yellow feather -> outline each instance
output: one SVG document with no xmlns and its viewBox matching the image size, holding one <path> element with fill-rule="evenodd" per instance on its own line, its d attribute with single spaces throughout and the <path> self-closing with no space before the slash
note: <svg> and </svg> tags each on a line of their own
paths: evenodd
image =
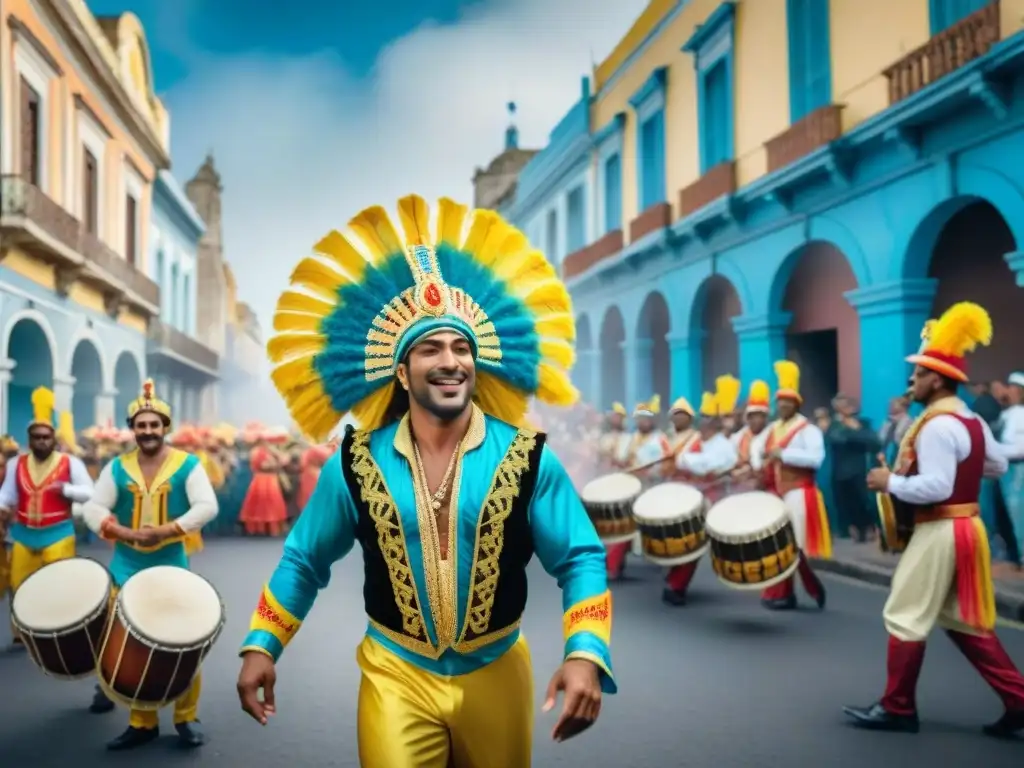
<svg viewBox="0 0 1024 768">
<path fill-rule="evenodd" d="M 404 247 L 385 209 L 380 206 L 372 206 L 362 211 L 348 223 L 370 252 L 372 263 L 379 263 L 388 256 L 404 251 Z"/>
<path fill-rule="evenodd" d="M 721 414 L 727 414 L 733 412 L 739 399 L 742 387 L 740 381 L 736 378 L 730 375 L 726 375 L 716 378 L 716 398 Z"/>
<path fill-rule="evenodd" d="M 524 233 L 514 227 L 510 227 L 510 231 L 506 235 L 500 247 L 503 254 L 507 256 L 513 255 L 523 251 L 529 250 L 529 241 Z"/>
<path fill-rule="evenodd" d="M 707 392 L 703 392 L 699 412 L 703 416 L 718 416 L 721 412 L 714 393 Z"/>
<path fill-rule="evenodd" d="M 648 406 L 651 411 L 656 414 L 660 412 L 660 404 L 661 406 L 660 394 L 655 393 L 648 402 Z"/>
<path fill-rule="evenodd" d="M 951 356 L 962 357 L 967 353 L 973 351 L 978 345 L 987 346 L 991 343 L 993 332 L 991 319 L 987 311 L 979 305 L 971 302 L 960 302 L 949 308 L 931 327 L 927 346 L 927 350 Z"/>
<path fill-rule="evenodd" d="M 491 374 L 480 372 L 477 378 L 477 385 L 474 399 L 482 410 L 500 420 L 515 426 L 520 426 L 529 408 L 529 399 L 526 394 Z"/>
<path fill-rule="evenodd" d="M 520 250 L 503 257 L 494 267 L 495 274 L 501 279 L 509 283 L 518 282 L 537 282 L 554 276 L 554 272 L 551 266 L 540 252 L 535 250 Z"/>
<path fill-rule="evenodd" d="M 571 406 L 579 399 L 579 393 L 572 384 L 567 372 L 543 362 L 538 365 L 538 385 L 537 398 L 546 403 L 559 406 Z"/>
<path fill-rule="evenodd" d="M 279 311 L 307 313 L 322 316 L 326 316 L 335 308 L 335 304 L 323 300 L 319 298 L 291 290 L 286 290 L 279 297 L 276 308 Z"/>
<path fill-rule="evenodd" d="M 42 424 L 52 424 L 53 413 L 55 405 L 55 395 L 49 388 L 43 387 L 38 387 L 31 393 L 31 403 L 33 411 L 33 421 Z"/>
<path fill-rule="evenodd" d="M 492 268 L 504 258 L 506 253 L 503 249 L 504 243 L 509 239 L 509 235 L 515 230 L 496 214 L 484 240 L 476 250 L 474 254 L 477 261 L 484 266 Z"/>
<path fill-rule="evenodd" d="M 448 198 L 441 198 L 438 205 L 437 238 L 438 244 L 445 243 L 459 248 L 462 244 L 462 234 L 468 210 L 466 206 L 458 203 Z"/>
<path fill-rule="evenodd" d="M 575 350 L 572 344 L 560 339 L 542 339 L 539 344 L 539 349 L 542 356 L 548 360 L 568 370 L 575 364 L 576 358 Z"/>
<path fill-rule="evenodd" d="M 363 278 L 367 264 L 365 258 L 342 233 L 332 230 L 314 246 L 314 252 L 330 258 L 354 281 L 359 281 Z"/>
<path fill-rule="evenodd" d="M 762 380 L 756 380 L 751 383 L 749 390 L 748 400 L 756 402 L 766 402 L 770 400 L 770 389 L 768 383 Z"/>
<path fill-rule="evenodd" d="M 500 217 L 494 211 L 476 210 L 473 214 L 469 231 L 462 246 L 462 250 L 475 256 L 484 245 L 491 230 L 496 224 Z"/>
<path fill-rule="evenodd" d="M 362 400 L 353 407 L 351 413 L 363 429 L 370 430 L 376 429 L 383 425 L 383 421 L 391 402 L 394 393 L 395 383 L 391 381 Z"/>
<path fill-rule="evenodd" d="M 337 289 L 348 282 L 344 276 L 330 267 L 314 258 L 310 257 L 302 260 L 293 271 L 290 279 L 293 284 L 300 285 L 327 298 L 337 299 Z"/>
<path fill-rule="evenodd" d="M 567 289 L 562 283 L 555 281 L 550 281 L 536 285 L 528 294 L 520 297 L 524 304 L 531 310 L 534 315 L 539 315 L 552 312 L 564 312 L 572 314 L 572 302 Z"/>
<path fill-rule="evenodd" d="M 794 362 L 787 360 L 781 360 L 774 363 L 774 368 L 778 383 L 778 388 L 799 392 L 800 376 L 800 369 Z"/>
<path fill-rule="evenodd" d="M 411 195 L 398 200 L 398 209 L 400 222 L 404 232 L 406 241 L 410 245 L 427 245 L 431 243 L 429 208 L 425 200 L 421 196 Z"/>
<path fill-rule="evenodd" d="M 274 313 L 273 320 L 273 327 L 275 331 L 302 331 L 315 333 L 319 332 L 323 318 L 319 316 L 306 313 L 296 312 L 279 312 Z"/>
<path fill-rule="evenodd" d="M 314 355 L 321 352 L 326 341 L 324 337 L 318 334 L 302 333 L 286 333 L 275 334 L 267 341 L 267 353 L 271 363 L 279 363 L 288 358 L 309 355 Z"/>
<path fill-rule="evenodd" d="M 575 320 L 571 314 L 564 312 L 558 313 L 546 313 L 536 318 L 535 327 L 538 334 L 545 338 L 563 339 L 570 342 L 576 340 L 576 331 Z"/>
<path fill-rule="evenodd" d="M 287 399 L 288 393 L 298 388 L 319 380 L 319 374 L 312 368 L 313 356 L 295 359 L 277 365 L 271 372 L 271 379 L 280 393 Z"/>
</svg>

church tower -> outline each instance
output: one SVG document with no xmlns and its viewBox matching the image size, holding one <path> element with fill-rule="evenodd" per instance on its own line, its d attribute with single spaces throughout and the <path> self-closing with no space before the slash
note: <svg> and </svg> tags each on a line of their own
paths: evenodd
<svg viewBox="0 0 1024 768">
<path fill-rule="evenodd" d="M 206 231 L 199 245 L 197 257 L 197 316 L 196 321 L 197 335 L 202 342 L 223 357 L 225 353 L 226 326 L 229 320 L 226 314 L 227 292 L 222 230 L 222 192 L 221 177 L 216 169 L 212 155 L 208 155 L 195 175 L 186 185 L 186 195 L 206 224 Z"/>
</svg>

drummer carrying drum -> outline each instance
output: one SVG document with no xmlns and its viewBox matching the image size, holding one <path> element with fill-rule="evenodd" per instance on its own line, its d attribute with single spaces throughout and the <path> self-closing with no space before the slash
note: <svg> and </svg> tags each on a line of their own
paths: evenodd
<svg viewBox="0 0 1024 768">
<path fill-rule="evenodd" d="M 770 387 L 764 380 L 755 380 L 750 385 L 748 399 L 744 413 L 746 425 L 730 437 L 738 455 L 737 465 L 732 472 L 731 492 L 736 493 L 763 489 L 763 469 L 765 444 L 768 434 L 767 426 L 770 409 Z"/>
<path fill-rule="evenodd" d="M 91 501 L 84 506 L 83 515 L 90 529 L 102 538 L 116 542 L 110 568 L 116 587 L 120 588 L 136 573 L 155 566 L 174 566 L 187 569 L 189 564 L 184 542 L 188 533 L 199 531 L 216 517 L 218 508 L 214 490 L 197 457 L 166 445 L 165 438 L 171 427 L 171 407 L 155 395 L 153 382 L 147 379 L 140 396 L 128 406 L 127 423 L 133 432 L 137 448 L 113 459 L 101 472 Z M 197 673 L 188 691 L 174 703 L 174 724 L 183 746 L 199 747 L 205 739 L 196 725 L 201 676 Z M 130 749 L 152 741 L 159 736 L 159 712 L 131 710 L 128 729 L 107 745 L 111 751 Z M 90 710 L 97 713 L 113 710 L 112 701 L 98 688 Z"/>
<path fill-rule="evenodd" d="M 38 388 L 32 393 L 33 419 L 28 428 L 29 452 L 18 457 L 8 465 L 0 493 L 0 541 L 6 520 L 13 519 L 10 531 L 13 542 L 9 567 L 9 586 L 12 593 L 30 576 L 45 565 L 75 556 L 75 533 L 72 515 L 72 502 L 83 503 L 92 495 L 93 485 L 85 465 L 78 458 L 56 450 L 56 433 L 53 421 L 54 393 L 47 388 Z M 13 648 L 23 648 L 19 634 L 12 630 Z"/>
</svg>

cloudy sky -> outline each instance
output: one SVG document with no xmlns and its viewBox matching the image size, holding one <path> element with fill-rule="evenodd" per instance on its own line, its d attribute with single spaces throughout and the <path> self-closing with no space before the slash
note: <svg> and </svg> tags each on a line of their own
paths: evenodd
<svg viewBox="0 0 1024 768">
<path fill-rule="evenodd" d="M 87 0 L 97 16 L 133 10 L 146 27 L 157 90 L 171 111 L 174 172 L 184 182 L 211 150 L 223 178 L 226 254 L 237 275 L 242 298 L 252 304 L 266 330 L 277 294 L 285 286 L 290 269 L 328 229 L 341 227 L 359 209 L 415 192 L 430 198 L 445 194 L 471 202 L 471 173 L 501 151 L 509 101 L 517 101 L 522 146 L 542 146 L 550 129 L 579 96 L 581 77 L 606 55 L 644 7 L 647 0 L 389 0 L 384 4 L 359 0 L 310 0 L 290 4 L 265 0 Z"/>
</svg>

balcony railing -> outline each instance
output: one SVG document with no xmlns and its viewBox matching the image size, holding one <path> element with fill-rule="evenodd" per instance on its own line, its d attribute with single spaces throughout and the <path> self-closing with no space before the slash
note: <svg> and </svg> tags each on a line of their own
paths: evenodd
<svg viewBox="0 0 1024 768">
<path fill-rule="evenodd" d="M 714 166 L 693 183 L 679 191 L 680 217 L 684 217 L 694 212 L 725 195 L 732 194 L 736 191 L 735 170 L 735 161 L 727 161 Z"/>
<path fill-rule="evenodd" d="M 213 371 L 219 370 L 219 357 L 217 353 L 194 338 L 173 327 L 155 318 L 150 321 L 149 328 L 149 339 L 156 352 L 168 352 L 192 362 L 203 368 Z"/>
<path fill-rule="evenodd" d="M 769 173 L 789 165 L 819 148 L 839 139 L 842 134 L 841 116 L 843 105 L 830 104 L 812 111 L 782 133 L 766 142 L 767 158 L 767 168 Z"/>
<path fill-rule="evenodd" d="M 598 263 L 622 251 L 624 244 L 622 229 L 617 229 L 607 233 L 589 245 L 568 255 L 562 263 L 562 276 L 566 279 L 582 274 Z"/>
<path fill-rule="evenodd" d="M 97 283 L 108 297 L 108 312 L 114 316 L 123 302 L 142 304 L 149 312 L 159 308 L 160 294 L 158 285 L 147 277 L 83 227 L 82 223 L 34 185 L 19 176 L 0 175 L 0 232 L 5 243 L 15 244 L 58 267 L 58 288 L 64 292 L 75 279 Z"/>
<path fill-rule="evenodd" d="M 897 103 L 970 62 L 985 55 L 1001 39 L 1000 22 L 1000 2 L 996 0 L 935 35 L 926 43 L 905 56 L 883 72 L 888 81 L 890 105 Z"/>
<path fill-rule="evenodd" d="M 651 233 L 670 226 L 671 220 L 671 206 L 666 200 L 650 206 L 633 219 L 630 223 L 630 243 L 634 242 Z"/>
</svg>

